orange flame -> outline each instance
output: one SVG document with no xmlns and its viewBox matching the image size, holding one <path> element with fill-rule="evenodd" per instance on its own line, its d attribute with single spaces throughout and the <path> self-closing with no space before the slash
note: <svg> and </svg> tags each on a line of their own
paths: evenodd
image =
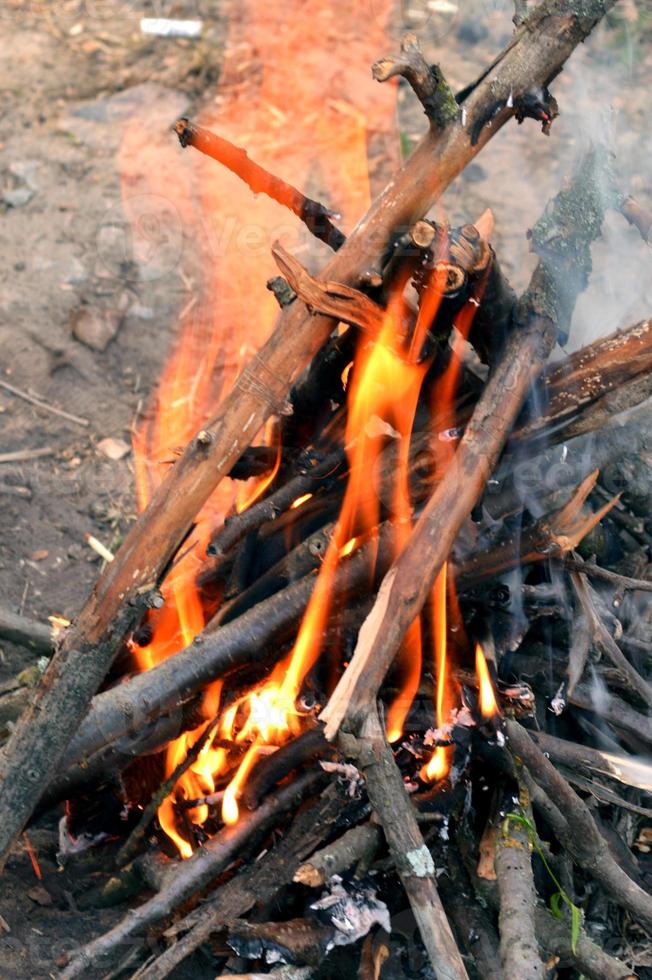
<svg viewBox="0 0 652 980">
<path fill-rule="evenodd" d="M 152 252 L 155 275 L 178 275 L 187 295 L 175 347 L 165 366 L 151 414 L 135 427 L 133 438 L 138 505 L 143 510 L 170 464 L 232 387 L 243 364 L 268 337 L 277 313 L 276 301 L 264 284 L 275 272 L 270 245 L 280 238 L 289 249 L 324 254 L 324 247 L 314 243 L 292 215 L 266 197 L 255 198 L 235 176 L 190 150 L 182 154 L 161 120 L 148 108 L 126 126 L 119 154 L 125 212 L 131 224 L 136 254 Z M 222 132 L 268 168 L 290 178 L 299 173 L 306 193 L 337 206 L 344 227 L 352 225 L 370 204 L 367 141 L 384 141 L 384 154 L 392 168 L 398 154 L 393 122 L 395 96 L 383 97 L 366 69 L 386 44 L 384 28 L 391 0 L 374 0 L 374 19 L 343 0 L 290 0 L 279 7 L 245 0 L 232 11 L 216 110 L 201 122 Z M 147 646 L 130 645 L 139 669 L 146 670 L 187 646 L 204 627 L 204 612 L 195 584 L 210 533 L 237 502 L 232 482 L 224 480 L 199 516 L 197 525 L 163 585 L 164 607 L 149 616 L 154 638 Z M 278 713 L 261 690 L 248 706 L 247 738 L 254 738 L 246 766 L 253 765 L 256 730 L 267 743 L 287 724 L 288 732 L 298 731 L 294 705 L 304 671 L 295 666 L 286 677 L 275 675 L 288 703 Z M 226 751 L 212 747 L 213 738 L 177 784 L 174 797 L 193 799 L 211 792 L 227 765 Z M 192 271 L 181 250 L 167 266 L 156 263 L 177 230 L 180 242 L 195 242 L 204 267 Z M 192 847 L 178 831 L 173 796 L 160 807 L 159 822 L 185 858 Z M 204 723 L 168 746 L 165 775 L 170 775 L 205 729 Z M 241 510 L 266 491 L 280 462 L 274 470 L 238 496 Z M 206 719 L 214 718 L 219 704 L 219 684 L 207 690 L 202 711 Z M 220 737 L 231 737 L 239 706 L 231 707 L 220 724 Z M 288 106 L 288 96 L 301 80 L 300 113 Z M 347 37 L 347 71 L 332 55 Z M 190 821 L 204 822 L 206 807 L 188 810 Z M 321 616 L 316 616 L 314 630 L 320 630 Z"/>
<path fill-rule="evenodd" d="M 495 697 L 493 685 L 485 656 L 480 644 L 476 644 L 475 657 L 476 672 L 479 688 L 479 702 L 480 712 L 483 718 L 488 719 L 495 717 L 499 712 L 498 704 Z"/>
</svg>

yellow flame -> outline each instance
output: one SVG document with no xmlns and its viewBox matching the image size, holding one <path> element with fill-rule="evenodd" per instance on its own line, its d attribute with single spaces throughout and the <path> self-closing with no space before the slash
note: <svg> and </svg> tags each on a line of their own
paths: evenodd
<svg viewBox="0 0 652 980">
<path fill-rule="evenodd" d="M 475 655 L 476 673 L 478 681 L 479 691 L 479 702 L 480 712 L 483 718 L 488 719 L 493 717 L 499 713 L 498 705 L 495 696 L 490 674 L 484 653 L 480 644 L 476 644 Z"/>
</svg>

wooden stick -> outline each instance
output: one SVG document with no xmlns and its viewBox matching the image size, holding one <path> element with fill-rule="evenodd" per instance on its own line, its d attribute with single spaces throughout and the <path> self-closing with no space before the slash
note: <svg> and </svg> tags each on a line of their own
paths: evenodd
<svg viewBox="0 0 652 980">
<path fill-rule="evenodd" d="M 14 386 L 4 380 L 0 380 L 0 387 L 19 398 L 44 410 L 52 414 L 65 419 L 83 427 L 87 427 L 91 424 L 88 419 L 80 417 L 54 406 L 39 397 Z"/>
<path fill-rule="evenodd" d="M 506 816 L 498 830 L 496 841 L 495 868 L 500 901 L 499 927 L 501 956 L 505 980 L 544 980 L 544 967 L 539 954 L 535 923 L 535 914 L 537 899 L 532 866 L 532 846 L 529 832 L 525 826 Z M 519 797 L 526 817 L 532 820 L 531 808 L 525 787 L 519 784 Z M 503 801 L 503 812 L 509 813 L 513 808 L 511 795 Z"/>
<path fill-rule="evenodd" d="M 223 926 L 228 918 L 245 916 L 256 904 L 268 902 L 282 886 L 290 883 L 297 867 L 336 827 L 342 825 L 346 819 L 347 809 L 342 790 L 335 784 L 330 784 L 318 802 L 298 813 L 289 829 L 266 854 L 255 863 L 251 863 L 217 891 L 211 899 L 168 929 L 165 935 L 171 942 L 169 948 L 153 962 L 135 973 L 131 980 L 163 980 L 172 970 Z"/>
<path fill-rule="evenodd" d="M 380 821 L 397 871 L 407 895 L 423 941 L 438 980 L 468 980 L 468 975 L 437 891 L 435 867 L 418 825 L 412 804 L 407 794 L 404 782 L 384 733 L 377 709 L 374 705 L 367 715 L 358 738 L 343 732 L 340 737 L 340 746 L 345 755 L 355 760 L 364 775 L 370 802 Z"/>
<path fill-rule="evenodd" d="M 417 523 L 408 544 L 386 576 L 373 609 L 360 631 L 355 653 L 321 717 L 326 724 L 326 736 L 333 739 L 345 718 L 354 731 L 372 707 L 383 679 L 396 654 L 409 627 L 419 613 L 463 523 L 478 500 L 495 465 L 531 385 L 541 371 L 554 344 L 558 328 L 566 331 L 576 298 L 586 284 L 591 264 L 589 245 L 600 233 L 604 211 L 597 178 L 602 166 L 598 153 L 589 153 L 572 183 L 549 204 L 531 236 L 541 258 L 528 290 L 520 302 L 516 327 L 477 405 L 453 459 Z M 559 282 L 565 274 L 569 278 L 562 292 Z"/>
<path fill-rule="evenodd" d="M 308 861 L 301 865 L 296 871 L 293 878 L 295 882 L 314 888 L 323 887 L 332 876 L 344 872 L 362 860 L 368 868 L 380 845 L 382 837 L 381 830 L 375 823 L 367 822 L 351 829 L 320 850 L 311 855 Z"/>
<path fill-rule="evenodd" d="M 4 464 L 27 461 L 34 459 L 47 457 L 55 455 L 55 450 L 49 447 L 42 447 L 44 448 L 18 450 L 0 454 L 0 464 Z"/>
<path fill-rule="evenodd" d="M 169 916 L 175 909 L 204 888 L 239 857 L 244 846 L 256 839 L 260 839 L 287 813 L 323 780 L 323 774 L 308 773 L 295 780 L 261 805 L 258 810 L 244 813 L 236 826 L 224 828 L 185 862 L 173 866 L 160 891 L 137 909 L 130 911 L 127 916 L 107 933 L 92 941 L 67 958 L 67 962 L 61 974 L 62 980 L 71 980 L 75 977 L 91 975 L 120 955 L 126 945 L 144 939 L 145 931 Z"/>
<path fill-rule="evenodd" d="M 254 194 L 263 193 L 290 210 L 300 218 L 313 235 L 336 251 L 345 243 L 345 236 L 331 221 L 333 214 L 320 203 L 309 198 L 290 184 L 269 172 L 249 158 L 246 150 L 236 146 L 228 140 L 192 122 L 185 117 L 177 121 L 174 127 L 182 147 L 192 146 L 221 164 L 234 173 L 249 186 Z"/>
<path fill-rule="evenodd" d="M 52 631 L 48 625 L 39 623 L 17 614 L 5 608 L 0 607 L 0 637 L 17 644 L 43 654 L 51 654 L 53 648 Z"/>
<path fill-rule="evenodd" d="M 588 808 L 518 722 L 507 720 L 505 724 L 509 748 L 514 758 L 525 766 L 534 780 L 554 803 L 563 820 L 555 819 L 553 810 L 547 811 L 547 818 L 554 820 L 552 828 L 561 845 L 569 852 L 575 862 L 595 878 L 613 899 L 624 908 L 647 929 L 652 929 L 652 897 L 626 875 L 614 859 Z"/>
<path fill-rule="evenodd" d="M 185 537 L 202 506 L 252 441 L 269 415 L 282 410 L 291 384 L 334 330 L 331 318 L 307 316 L 304 305 L 295 301 L 282 312 L 276 331 L 247 366 L 216 414 L 194 438 L 161 485 L 123 543 L 114 561 L 106 568 L 77 619 L 64 638 L 32 702 L 16 726 L 0 764 L 0 868 L 57 767 L 69 741 L 106 674 L 121 640 L 137 620 L 137 614 L 120 615 L 134 597 L 154 585 Z M 323 271 L 324 278 L 356 285 L 399 227 L 408 228 L 428 210 L 461 171 L 516 112 L 509 95 L 518 96 L 554 77 L 579 43 L 585 39 L 616 0 L 543 0 L 465 101 L 465 116 L 439 133 L 431 130 Z M 488 112 L 492 115 L 497 98 L 503 98 L 505 106 L 484 125 Z"/>
</svg>

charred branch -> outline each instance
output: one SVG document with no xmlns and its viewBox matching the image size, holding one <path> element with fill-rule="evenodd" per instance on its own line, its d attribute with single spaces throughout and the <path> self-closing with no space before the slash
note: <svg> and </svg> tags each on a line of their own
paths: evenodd
<svg viewBox="0 0 652 980">
<path fill-rule="evenodd" d="M 355 729 L 373 703 L 383 679 L 398 650 L 407 629 L 419 613 L 463 523 L 475 506 L 496 463 L 533 380 L 538 376 L 554 344 L 558 330 L 567 327 L 578 294 L 585 288 L 591 266 L 590 245 L 600 233 L 604 211 L 599 183 L 602 162 L 594 151 L 585 159 L 569 188 L 561 191 L 547 207 L 531 236 L 541 258 L 527 291 L 520 301 L 517 315 L 518 329 L 514 330 L 469 422 L 454 458 L 419 519 L 408 544 L 385 578 L 374 606 L 359 635 L 355 654 L 322 715 L 328 737 L 333 738 L 344 719 Z"/>
<path fill-rule="evenodd" d="M 259 840 L 308 794 L 314 791 L 323 778 L 323 774 L 307 773 L 264 802 L 261 807 L 244 815 L 236 826 L 225 828 L 210 840 L 189 859 L 173 868 L 158 893 L 145 903 L 131 912 L 110 931 L 94 940 L 69 957 L 61 976 L 66 980 L 103 968 L 123 954 L 126 944 L 133 944 L 144 939 L 147 930 L 163 921 L 177 908 L 204 888 L 239 857 L 244 846 L 251 846 L 252 842 Z"/>
</svg>

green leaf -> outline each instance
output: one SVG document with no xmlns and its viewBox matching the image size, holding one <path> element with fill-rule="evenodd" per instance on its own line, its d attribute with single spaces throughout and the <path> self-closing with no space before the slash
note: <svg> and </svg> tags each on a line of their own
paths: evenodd
<svg viewBox="0 0 652 980">
<path fill-rule="evenodd" d="M 550 898 L 550 911 L 553 916 L 558 919 L 562 919 L 563 915 L 560 903 L 562 899 L 561 892 L 555 892 Z"/>
<path fill-rule="evenodd" d="M 579 940 L 580 931 L 582 923 L 582 914 L 580 909 L 573 903 L 569 901 L 571 912 L 571 948 L 574 954 L 576 953 L 578 938 Z"/>
</svg>

